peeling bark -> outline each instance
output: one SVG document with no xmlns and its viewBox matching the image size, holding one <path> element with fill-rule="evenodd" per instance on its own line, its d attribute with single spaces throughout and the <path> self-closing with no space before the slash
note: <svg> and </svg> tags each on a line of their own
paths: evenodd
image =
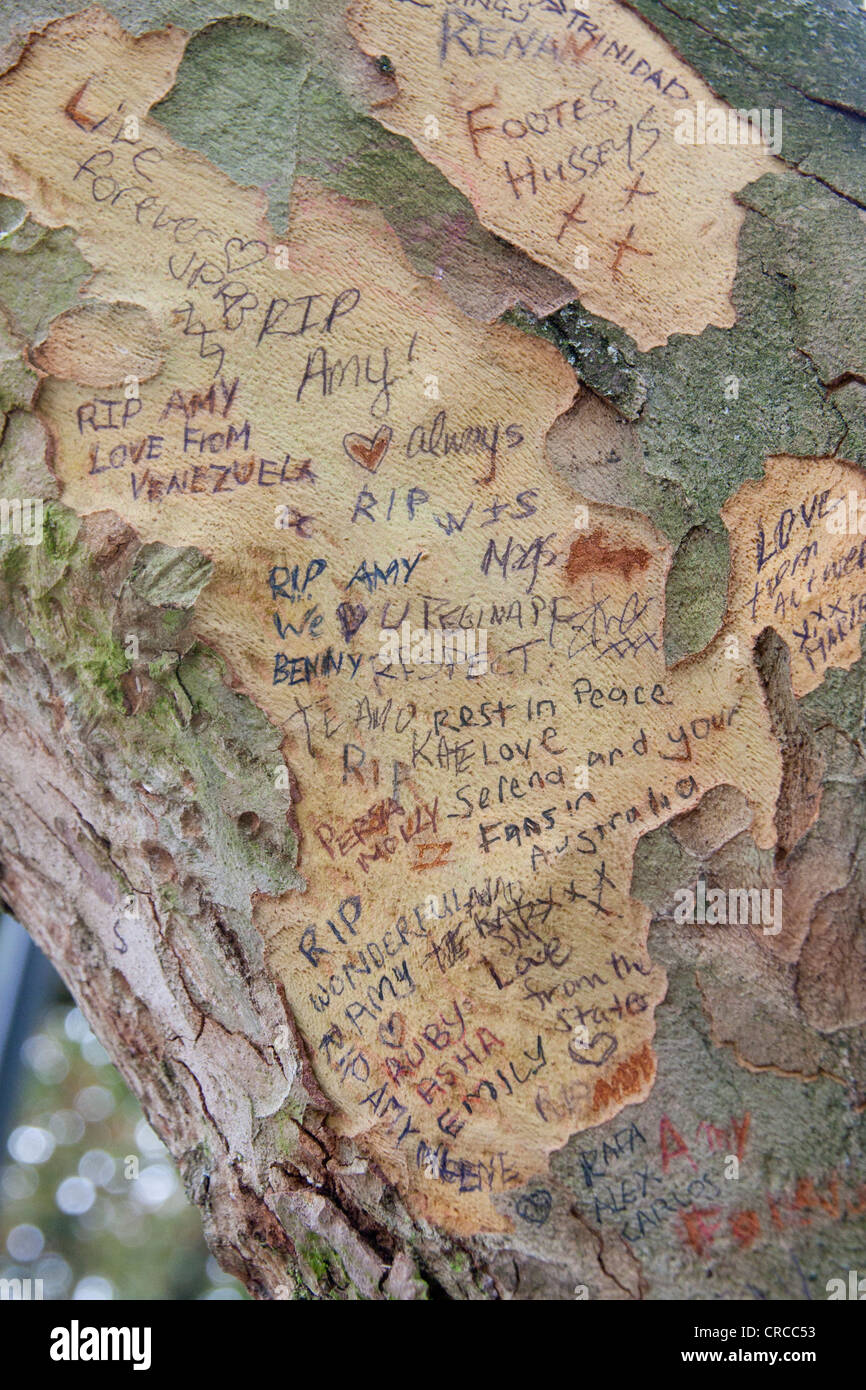
<svg viewBox="0 0 866 1390">
<path fill-rule="evenodd" d="M 854 588 L 859 540 L 821 537 L 815 589 L 848 615 L 816 667 L 791 574 L 766 585 L 764 521 L 781 513 L 811 529 L 819 495 L 854 486 L 865 463 L 862 187 L 854 159 L 863 131 L 846 75 L 826 57 L 807 75 L 796 56 L 802 33 L 850 35 L 850 22 L 795 3 L 777 64 L 767 46 L 773 18 L 759 7 L 737 37 L 725 6 L 603 5 L 643 36 L 708 96 L 751 105 L 771 90 L 794 134 L 778 168 L 760 151 L 746 177 L 703 188 L 727 228 L 708 298 L 692 266 L 690 310 L 644 266 L 639 285 L 592 273 L 587 308 L 561 247 L 544 244 L 544 218 L 492 204 L 475 177 L 472 148 L 427 150 L 415 120 L 444 97 L 430 53 L 416 91 L 412 51 L 380 55 L 362 20 L 390 25 L 392 9 L 371 0 L 347 23 L 343 1 L 276 12 L 264 24 L 214 5 L 207 24 L 185 3 L 168 31 L 143 1 L 136 29 L 109 4 L 49 30 L 38 5 L 22 5 L 0 83 L 0 403 L 0 494 L 44 499 L 44 544 L 0 535 L 0 895 L 53 961 L 175 1160 L 216 1257 L 260 1299 L 643 1299 L 706 1296 L 706 1266 L 724 1298 L 789 1296 L 788 1246 L 819 1286 L 862 1246 L 866 1200 L 861 1114 L 866 1103 L 866 751 L 862 742 L 866 685 Z M 341 764 L 324 773 L 263 672 L 253 563 L 265 509 L 227 511 L 136 509 L 109 469 L 95 487 L 71 419 L 86 394 L 120 392 L 131 375 L 153 412 L 173 390 L 205 396 L 144 241 L 125 259 L 109 218 L 75 202 L 78 191 L 24 140 L 18 88 L 51 42 L 57 55 L 78 24 L 105 65 L 51 114 L 78 141 L 122 66 L 162 153 L 198 180 L 183 196 L 221 224 L 228 265 L 282 237 L 340 277 L 349 263 L 362 285 L 364 334 L 419 327 L 400 365 L 408 377 L 419 333 L 447 345 L 457 403 L 474 429 L 491 399 L 527 413 L 528 454 L 438 459 L 424 481 L 479 509 L 529 486 L 557 547 L 555 577 L 578 602 L 603 583 L 657 604 L 623 687 L 674 691 L 678 709 L 634 713 L 577 703 L 558 719 L 567 777 L 575 748 L 602 747 L 596 854 L 621 881 L 615 914 L 564 914 L 562 945 L 581 949 L 571 994 L 597 1055 L 559 1057 L 502 1121 L 468 1091 L 462 1107 L 521 1162 L 518 1183 L 461 1213 L 450 1200 L 469 1170 L 424 1176 L 337 1078 L 306 1000 L 323 985 L 294 939 L 353 880 L 315 841 L 316 811 L 357 824 L 361 795 Z M 324 554 L 343 557 L 346 488 L 404 491 L 415 400 L 382 425 L 330 396 L 307 429 L 310 455 L 322 446 Z M 674 905 L 699 883 L 725 895 L 743 888 L 783 893 L 784 926 L 678 924 Z M 640 1023 L 595 1016 L 601 942 L 612 963 L 626 944 L 639 977 L 653 972 Z M 613 755 L 647 756 L 645 725 L 661 768 L 698 774 L 686 811 L 659 802 Z M 436 593 L 497 593 L 457 526 L 450 559 L 419 570 Z M 492 1022 L 511 1042 L 526 1015 L 550 1049 L 556 1008 L 538 989 L 515 1007 L 484 980 Z M 452 817 L 468 879 L 527 871 L 528 845 L 481 849 Z M 263 378 L 252 398 L 255 424 L 295 429 L 293 393 Z M 372 878 L 371 909 L 384 929 L 419 863 Z M 531 688 L 524 659 L 507 693 L 567 696 L 576 673 L 551 663 Z M 330 592 L 348 649 L 366 614 L 361 587 Z M 422 1024 L 413 1004 L 375 1020 L 382 1049 Z M 614 657 L 587 646 L 588 676 L 619 689 Z M 477 987 L 459 955 L 430 998 Z M 553 602 L 552 561 L 533 575 L 534 599 Z M 569 879 L 545 859 L 537 881 L 560 893 Z M 511 73 L 495 99 L 537 97 Z M 725 728 L 722 751 L 706 752 L 712 712 Z M 607 833 L 635 809 L 627 849 Z M 585 535 L 574 538 L 573 508 L 593 509 Z M 722 1171 L 730 1153 L 742 1164 L 737 1184 Z"/>
</svg>

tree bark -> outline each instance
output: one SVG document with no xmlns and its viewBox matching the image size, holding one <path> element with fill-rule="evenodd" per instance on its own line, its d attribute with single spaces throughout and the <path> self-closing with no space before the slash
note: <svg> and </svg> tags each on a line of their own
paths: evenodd
<svg viewBox="0 0 866 1390">
<path fill-rule="evenodd" d="M 56 401 L 70 380 L 92 395 L 122 392 L 123 374 L 88 375 L 94 341 L 76 321 L 68 365 L 64 334 L 51 324 L 94 298 L 95 234 L 33 184 L 30 203 L 11 135 L 3 147 L 3 209 L 0 493 L 45 500 L 42 544 L 4 528 L 0 548 L 0 896 L 51 959 L 174 1158 L 216 1258 L 259 1299 L 632 1299 L 706 1296 L 706 1266 L 714 1267 L 716 1296 L 804 1297 L 786 1257 L 787 1241 L 818 1288 L 863 1242 L 866 1174 L 856 1123 L 866 1101 L 864 658 L 859 657 L 858 539 L 849 538 L 838 640 L 846 657 L 807 671 L 795 613 L 759 608 L 744 656 L 766 731 L 735 734 L 742 779 L 715 773 L 687 809 L 676 806 L 636 842 L 629 899 L 651 923 L 647 958 L 668 973 L 647 1074 L 608 1070 L 595 1121 L 570 1124 L 558 1092 L 536 1090 L 531 1123 L 563 1125 L 545 1158 L 502 1198 L 497 1221 L 460 1221 L 425 1203 L 420 1156 L 408 1188 L 334 1098 L 336 1084 L 286 992 L 295 968 L 277 956 L 268 910 L 305 892 L 312 838 L 299 744 L 256 698 L 200 599 L 214 577 L 231 596 L 232 572 L 206 543 L 135 527 L 101 492 L 79 505 Z M 635 541 L 603 529 L 570 549 L 570 576 L 660 574 L 668 668 L 706 659 L 742 580 L 737 535 L 787 499 L 792 476 L 802 467 L 805 498 L 866 465 L 866 343 L 856 299 L 863 286 L 863 113 L 824 47 L 808 81 L 797 65 L 809 39 L 864 49 L 846 14 L 795 6 L 783 36 L 768 5 L 750 6 L 731 33 L 731 6 L 663 7 L 650 0 L 620 11 L 669 46 L 671 63 L 690 64 L 723 103 L 781 108 L 791 144 L 736 197 L 743 216 L 729 325 L 655 331 L 635 306 L 610 320 L 584 307 L 555 257 L 529 257 L 518 227 L 505 244 L 497 210 L 469 201 L 398 134 L 401 119 L 375 106 L 394 95 L 385 55 L 374 69 L 335 5 L 253 19 L 228 7 L 204 29 L 184 10 L 186 56 L 156 116 L 182 147 L 201 152 L 245 193 L 252 182 L 266 189 L 274 228 L 289 212 L 284 133 L 268 132 L 273 91 L 292 116 L 294 171 L 337 196 L 349 231 L 375 208 L 468 332 L 512 334 L 503 355 L 525 353 L 524 406 L 547 441 L 549 485 L 640 528 Z M 785 897 L 784 935 L 684 933 L 673 915 L 677 893 L 702 876 L 717 885 L 777 888 Z M 211 60 L 223 74 L 234 59 L 253 87 L 241 119 L 248 154 L 200 114 Z M 387 496 L 370 421 L 343 444 L 356 482 Z M 8 36 L 7 74 L 26 76 L 28 13 Z M 778 775 L 773 842 L 759 830 L 760 783 Z M 147 328 L 127 317 L 123 349 L 162 362 Z M 747 491 L 774 455 L 783 459 L 755 501 Z M 484 877 L 486 847 L 465 841 L 471 870 Z M 143 0 L 136 33 L 159 27 Z M 623 292 L 615 274 L 601 292 L 613 306 Z M 573 371 L 577 403 L 557 407 Z M 747 1282 L 737 1258 L 747 1249 L 756 1257 Z M 733 1155 L 746 1182 L 722 1166 Z"/>
</svg>

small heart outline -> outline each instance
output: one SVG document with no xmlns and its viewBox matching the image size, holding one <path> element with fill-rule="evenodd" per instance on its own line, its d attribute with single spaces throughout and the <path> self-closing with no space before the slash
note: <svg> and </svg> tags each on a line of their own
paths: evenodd
<svg viewBox="0 0 866 1390">
<path fill-rule="evenodd" d="M 394 1011 L 386 1021 L 379 1023 L 378 1034 L 381 1044 L 394 1048 L 402 1047 L 406 1032 L 406 1022 L 404 1016 L 399 1012 Z"/>
<path fill-rule="evenodd" d="M 349 458 L 370 473 L 375 473 L 386 455 L 394 433 L 389 425 L 382 424 L 372 439 L 356 433 L 347 433 L 343 440 L 343 448 Z"/>
<path fill-rule="evenodd" d="M 575 1041 L 573 1037 L 569 1040 L 568 1050 L 571 1059 L 575 1062 L 596 1067 L 602 1066 L 613 1054 L 617 1049 L 618 1043 L 616 1038 L 608 1032 L 600 1031 L 594 1035 L 590 1041 L 584 1046 L 579 1046 L 575 1052 Z M 604 1050 L 601 1056 L 597 1058 L 590 1055 L 599 1040 L 607 1040 Z"/>
<path fill-rule="evenodd" d="M 244 242 L 240 236 L 228 237 L 224 244 L 224 252 L 228 274 L 237 274 L 266 259 L 268 252 L 268 244 L 258 239 L 251 239 Z M 234 264 L 230 247 L 236 244 L 239 248 L 239 255 L 242 256 L 247 247 L 258 246 L 263 248 L 261 254 L 241 264 Z"/>
</svg>

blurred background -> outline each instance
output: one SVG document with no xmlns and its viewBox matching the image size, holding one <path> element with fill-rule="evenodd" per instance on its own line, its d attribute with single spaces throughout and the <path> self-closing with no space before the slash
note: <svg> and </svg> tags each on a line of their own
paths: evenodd
<svg viewBox="0 0 866 1390">
<path fill-rule="evenodd" d="M 234 1300 L 248 1297 L 240 1284 L 220 1269 L 204 1243 L 199 1212 L 187 1200 L 173 1162 L 51 965 L 11 916 L 0 916 L 0 1279 L 41 1280 L 43 1300 Z"/>
</svg>

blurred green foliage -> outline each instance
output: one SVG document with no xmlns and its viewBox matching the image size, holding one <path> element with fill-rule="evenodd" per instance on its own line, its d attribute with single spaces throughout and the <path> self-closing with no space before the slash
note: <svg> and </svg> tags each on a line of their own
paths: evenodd
<svg viewBox="0 0 866 1390">
<path fill-rule="evenodd" d="M 42 1279 L 44 1300 L 197 1300 L 247 1298 L 240 1284 L 221 1270 L 205 1246 L 199 1213 L 188 1201 L 168 1152 L 144 1118 L 138 1104 L 69 996 L 63 1004 L 52 1004 L 22 1048 L 23 1094 L 5 1152 L 0 1157 L 0 1278 Z"/>
</svg>

